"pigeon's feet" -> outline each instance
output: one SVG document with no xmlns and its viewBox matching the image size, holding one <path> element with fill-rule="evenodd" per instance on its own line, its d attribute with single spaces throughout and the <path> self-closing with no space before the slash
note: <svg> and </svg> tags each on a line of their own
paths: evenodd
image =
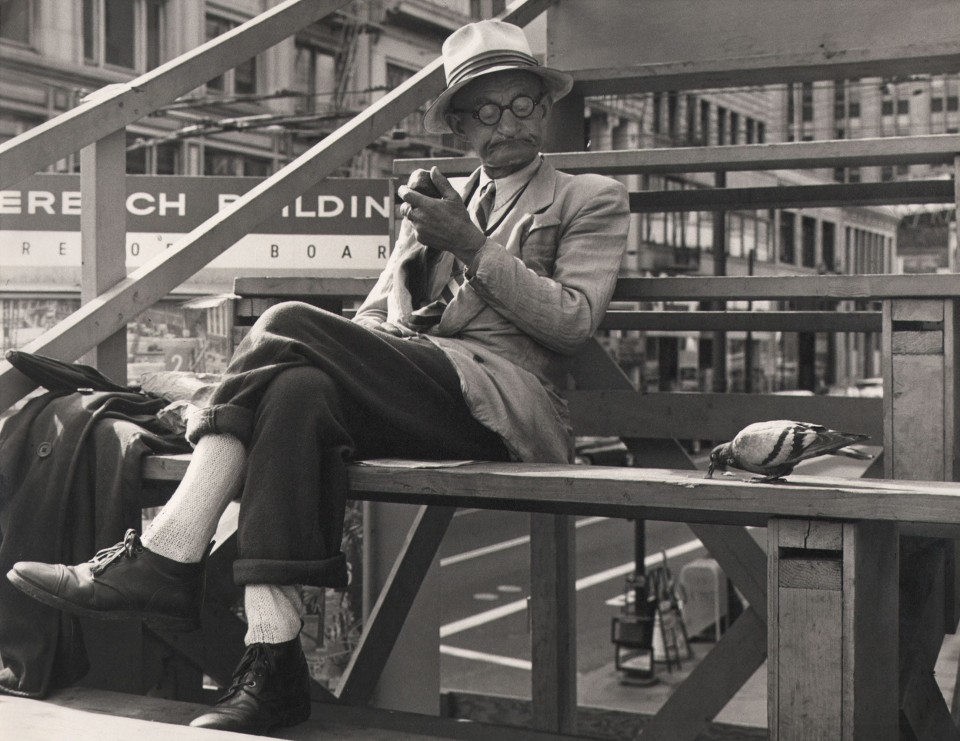
<svg viewBox="0 0 960 741">
<path fill-rule="evenodd" d="M 756 478 L 749 480 L 753 483 L 787 483 L 786 477 L 779 475 L 772 475 L 768 476 Z"/>
</svg>

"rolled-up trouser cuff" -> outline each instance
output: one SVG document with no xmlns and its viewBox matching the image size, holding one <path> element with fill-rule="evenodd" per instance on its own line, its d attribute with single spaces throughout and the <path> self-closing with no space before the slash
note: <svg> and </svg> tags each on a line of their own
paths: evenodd
<svg viewBox="0 0 960 741">
<path fill-rule="evenodd" d="M 239 559 L 234 562 L 234 582 L 239 585 L 253 584 L 292 585 L 304 585 L 334 588 L 345 588 L 348 584 L 347 564 L 345 554 L 341 553 L 326 559 L 310 561 L 298 561 L 271 559 Z"/>
<path fill-rule="evenodd" d="M 187 420 L 186 437 L 190 443 L 195 444 L 206 434 L 227 434 L 237 437 L 244 445 L 248 445 L 252 435 L 254 414 L 250 409 L 233 404 L 218 404 L 198 409 L 191 413 Z"/>
</svg>

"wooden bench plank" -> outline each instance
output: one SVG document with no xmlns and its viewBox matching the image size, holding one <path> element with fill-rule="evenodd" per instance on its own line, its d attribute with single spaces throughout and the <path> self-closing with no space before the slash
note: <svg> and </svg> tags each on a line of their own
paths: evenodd
<svg viewBox="0 0 960 741">
<path fill-rule="evenodd" d="M 437 468 L 435 462 L 428 462 L 429 469 L 360 464 L 350 465 L 351 497 L 362 500 L 560 514 L 591 515 L 633 519 L 640 517 L 678 521 L 765 526 L 769 516 L 890 521 L 914 525 L 910 531 L 960 536 L 960 484 L 948 482 L 896 481 L 793 475 L 784 483 L 756 483 L 745 474 L 707 479 L 703 472 L 627 467 L 575 466 L 565 464 L 477 463 Z M 189 455 L 145 457 L 143 470 L 145 479 L 171 481 L 181 478 L 189 462 Z"/>
</svg>

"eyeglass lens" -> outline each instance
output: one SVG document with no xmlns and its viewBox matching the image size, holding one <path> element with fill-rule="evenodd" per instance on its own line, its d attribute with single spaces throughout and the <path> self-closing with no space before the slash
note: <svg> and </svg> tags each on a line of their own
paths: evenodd
<svg viewBox="0 0 960 741">
<path fill-rule="evenodd" d="M 478 108 L 475 112 L 475 116 L 485 125 L 495 125 L 500 121 L 503 111 L 509 109 L 517 119 L 525 119 L 531 116 L 536 106 L 536 101 L 528 95 L 519 95 L 511 101 L 508 106 L 501 106 L 495 103 L 487 103 Z"/>
</svg>

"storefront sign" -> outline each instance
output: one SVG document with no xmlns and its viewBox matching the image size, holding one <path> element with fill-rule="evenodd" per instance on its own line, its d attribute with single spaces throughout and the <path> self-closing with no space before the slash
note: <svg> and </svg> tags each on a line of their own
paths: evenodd
<svg viewBox="0 0 960 741">
<path fill-rule="evenodd" d="M 210 268 L 311 270 L 380 270 L 386 262 L 388 250 L 388 220 L 391 206 L 386 179 L 327 179 L 314 186 L 281 211 L 268 216 L 256 229 L 210 263 Z M 81 197 L 79 175 L 38 174 L 9 190 L 0 191 L 0 268 L 79 267 L 81 263 L 80 234 Z M 128 269 L 136 268 L 175 244 L 178 240 L 262 181 L 258 178 L 177 176 L 127 176 L 126 217 L 127 221 L 126 258 Z"/>
</svg>

